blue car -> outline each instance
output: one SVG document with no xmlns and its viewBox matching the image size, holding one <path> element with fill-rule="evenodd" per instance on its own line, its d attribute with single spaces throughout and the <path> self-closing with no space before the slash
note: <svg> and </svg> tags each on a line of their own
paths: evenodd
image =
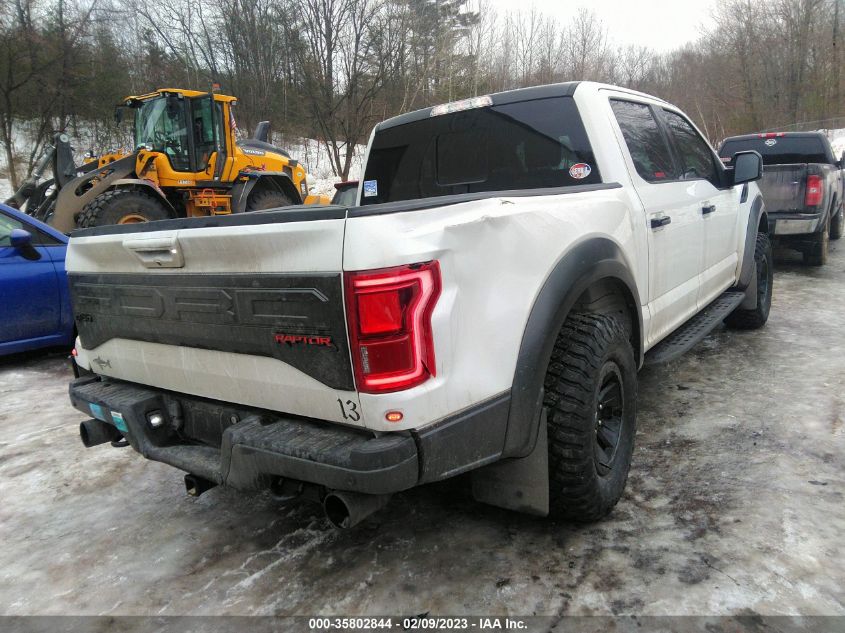
<svg viewBox="0 0 845 633">
<path fill-rule="evenodd" d="M 72 347 L 74 339 L 74 327 L 65 268 L 65 260 L 68 238 L 45 224 L 10 207 L 0 204 L 0 355 L 26 351 L 46 347 L 59 346 Z"/>
</svg>

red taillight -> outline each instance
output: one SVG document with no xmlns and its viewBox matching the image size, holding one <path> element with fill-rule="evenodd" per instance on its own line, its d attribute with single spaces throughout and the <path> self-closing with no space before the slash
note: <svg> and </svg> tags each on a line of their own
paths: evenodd
<svg viewBox="0 0 845 633">
<path fill-rule="evenodd" d="M 350 272 L 344 273 L 348 325 L 357 387 L 360 392 L 381 393 L 405 389 L 415 386 L 436 375 L 431 316 L 441 289 L 439 264 L 436 260 L 428 263 L 371 271 Z"/>
<path fill-rule="evenodd" d="M 822 203 L 823 195 L 823 189 L 822 178 L 817 175 L 808 175 L 806 182 L 805 206 L 817 206 Z"/>
</svg>

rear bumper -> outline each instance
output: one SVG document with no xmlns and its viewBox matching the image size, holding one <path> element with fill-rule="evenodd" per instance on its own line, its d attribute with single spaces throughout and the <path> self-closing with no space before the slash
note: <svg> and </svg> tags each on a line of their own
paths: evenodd
<svg viewBox="0 0 845 633">
<path fill-rule="evenodd" d="M 267 487 L 280 477 L 335 489 L 371 494 L 387 494 L 404 490 L 419 484 L 445 478 L 497 460 L 501 454 L 510 396 L 501 396 L 450 419 L 415 432 L 392 433 L 376 437 L 372 433 L 330 423 L 185 396 L 129 383 L 89 376 L 71 382 L 70 401 L 80 412 L 118 427 L 134 449 L 149 459 L 162 462 L 213 482 L 247 490 Z M 149 424 L 148 416 L 153 413 L 164 415 L 165 423 L 156 429 Z"/>
<path fill-rule="evenodd" d="M 768 211 L 770 234 L 780 237 L 784 237 L 796 235 L 807 235 L 815 233 L 820 229 L 824 214 L 820 212 L 813 214 L 806 214 L 790 212 L 774 212 Z"/>
</svg>

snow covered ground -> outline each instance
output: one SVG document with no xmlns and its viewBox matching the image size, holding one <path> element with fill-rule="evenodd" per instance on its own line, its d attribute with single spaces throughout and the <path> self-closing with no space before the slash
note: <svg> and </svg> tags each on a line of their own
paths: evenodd
<svg viewBox="0 0 845 633">
<path fill-rule="evenodd" d="M 845 152 L 845 134 L 834 137 L 831 137 L 831 146 L 835 157 L 841 157 L 842 153 Z M 836 130 L 837 133 L 845 133 L 845 130 Z"/>
</svg>

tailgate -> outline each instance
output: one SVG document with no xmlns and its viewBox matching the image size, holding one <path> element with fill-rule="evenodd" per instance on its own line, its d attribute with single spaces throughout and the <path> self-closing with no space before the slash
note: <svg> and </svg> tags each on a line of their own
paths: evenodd
<svg viewBox="0 0 845 633">
<path fill-rule="evenodd" d="M 763 177 L 759 184 L 768 212 L 799 212 L 804 210 L 804 200 L 808 168 L 807 164 L 786 164 L 782 165 L 765 165 Z"/>
<path fill-rule="evenodd" d="M 179 392 L 312 417 L 343 421 L 336 398 L 356 399 L 346 329 L 342 287 L 342 263 L 345 210 L 328 208 L 296 213 L 281 211 L 236 216 L 157 222 L 137 227 L 141 232 L 128 233 L 126 227 L 106 227 L 80 232 L 70 240 L 67 267 L 79 338 L 79 362 L 100 374 Z"/>
</svg>

